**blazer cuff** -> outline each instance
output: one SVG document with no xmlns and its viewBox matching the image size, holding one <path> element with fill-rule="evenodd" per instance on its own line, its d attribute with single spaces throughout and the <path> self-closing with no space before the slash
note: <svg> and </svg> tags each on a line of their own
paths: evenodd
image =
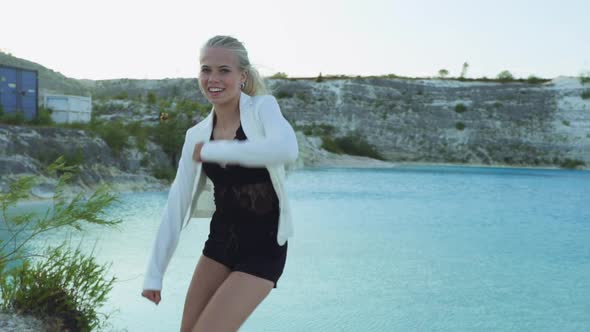
<svg viewBox="0 0 590 332">
<path fill-rule="evenodd" d="M 162 279 L 160 278 L 152 278 L 146 277 L 144 281 L 143 290 L 161 290 L 162 288 Z"/>
</svg>

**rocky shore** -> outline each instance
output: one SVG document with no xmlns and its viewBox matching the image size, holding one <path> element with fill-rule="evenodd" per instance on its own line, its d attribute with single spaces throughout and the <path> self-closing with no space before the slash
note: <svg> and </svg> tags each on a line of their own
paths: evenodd
<svg viewBox="0 0 590 332">
<path fill-rule="evenodd" d="M 51 330 L 46 328 L 47 324 L 40 320 L 32 316 L 26 315 L 21 315 L 14 313 L 0 313 L 0 331 L 5 332 L 50 332 Z"/>
</svg>

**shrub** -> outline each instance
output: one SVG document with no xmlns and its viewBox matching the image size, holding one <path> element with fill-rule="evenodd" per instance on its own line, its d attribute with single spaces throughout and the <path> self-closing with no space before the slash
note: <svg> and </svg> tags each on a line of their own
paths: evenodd
<svg viewBox="0 0 590 332">
<path fill-rule="evenodd" d="M 278 79 L 287 79 L 288 77 L 288 75 L 286 73 L 282 72 L 278 72 L 274 74 L 269 78 Z"/>
<path fill-rule="evenodd" d="M 456 129 L 460 130 L 464 130 L 466 126 L 465 125 L 465 124 L 461 122 L 457 122 L 456 125 Z"/>
<path fill-rule="evenodd" d="M 324 80 L 320 71 L 319 75 L 315 80 L 315 82 L 322 83 L 320 82 L 324 82 Z"/>
<path fill-rule="evenodd" d="M 64 195 L 65 184 L 72 178 L 74 168 L 65 164 L 64 158 L 60 157 L 46 169 L 49 174 L 60 174 L 52 206 L 44 213 L 37 214 L 30 212 L 17 215 L 6 214 L 9 208 L 18 204 L 20 200 L 27 198 L 31 189 L 40 179 L 36 176 L 21 177 L 11 183 L 8 192 L 0 194 L 0 208 L 4 217 L 3 229 L 9 237 L 0 238 L 0 310 L 11 310 L 34 315 L 38 318 L 56 317 L 60 320 L 62 326 L 71 331 L 88 331 L 100 325 L 97 310 L 105 301 L 115 279 L 106 280 L 103 276 L 107 268 L 98 266 L 91 256 L 83 255 L 78 249 L 72 250 L 65 247 L 65 243 L 55 248 L 49 248 L 43 253 L 31 252 L 27 245 L 32 239 L 41 238 L 44 233 L 57 229 L 71 227 L 78 230 L 82 229 L 83 222 L 99 225 L 115 225 L 121 221 L 103 219 L 103 212 L 116 198 L 108 192 L 107 187 L 101 187 L 85 200 L 82 192 L 67 201 Z M 30 261 L 35 256 L 36 262 Z"/>
<path fill-rule="evenodd" d="M 147 151 L 147 143 L 149 135 L 149 129 L 143 126 L 141 121 L 130 122 L 126 127 L 128 132 L 130 136 L 134 136 L 136 139 L 137 148 L 141 151 Z"/>
<path fill-rule="evenodd" d="M 129 97 L 128 93 L 125 91 L 123 91 L 118 94 L 114 96 L 114 99 L 123 100 L 130 98 Z"/>
<path fill-rule="evenodd" d="M 293 97 L 293 93 L 288 91 L 280 90 L 276 95 L 277 99 L 291 98 Z"/>
<path fill-rule="evenodd" d="M 176 173 L 175 169 L 174 168 L 166 167 L 157 167 L 152 170 L 152 174 L 155 178 L 169 181 L 173 181 L 175 177 Z"/>
<path fill-rule="evenodd" d="M 326 150 L 333 153 L 341 154 L 345 153 L 338 144 L 335 140 L 328 136 L 323 136 L 322 139 L 322 143 L 321 147 Z"/>
<path fill-rule="evenodd" d="M 583 91 L 581 94 L 581 98 L 584 99 L 590 99 L 590 90 L 585 90 L 587 91 Z"/>
<path fill-rule="evenodd" d="M 467 107 L 464 104 L 460 103 L 458 104 L 456 104 L 455 108 L 455 112 L 459 113 L 463 113 L 463 112 L 467 111 Z"/>
<path fill-rule="evenodd" d="M 566 120 L 562 120 L 562 123 L 566 126 L 570 126 L 570 122 Z"/>
<path fill-rule="evenodd" d="M 52 110 L 51 109 L 47 109 L 43 107 L 40 107 L 37 115 L 31 122 L 31 124 L 45 126 L 50 126 L 55 124 L 55 123 L 51 117 Z"/>
<path fill-rule="evenodd" d="M 175 112 L 169 112 L 169 117 L 167 121 L 161 122 L 154 128 L 153 137 L 154 141 L 161 146 L 163 150 L 170 158 L 172 164 L 176 169 L 176 162 L 183 145 L 185 134 L 188 129 L 191 125 L 191 120 L 182 115 Z"/>
<path fill-rule="evenodd" d="M 106 302 L 108 294 L 112 289 L 115 278 L 107 279 L 103 277 L 108 272 L 108 267 L 98 265 L 92 256 L 83 254 L 79 248 L 73 250 L 64 245 L 46 249 L 46 258 L 33 264 L 27 261 L 12 270 L 1 279 L 0 286 L 2 293 L 2 305 L 7 309 L 41 318 L 47 318 L 58 319 L 63 330 L 70 331 L 88 331 L 93 330 L 102 325 L 97 310 Z"/>
<path fill-rule="evenodd" d="M 333 139 L 328 136 L 322 136 L 322 148 L 328 151 L 335 153 L 342 154 L 342 153 L 346 154 L 362 156 L 383 160 L 386 160 L 381 154 L 377 152 L 373 146 L 357 134 L 350 134 L 343 137 Z"/>
<path fill-rule="evenodd" d="M 546 80 L 544 80 L 534 75 L 530 75 L 527 79 L 527 83 L 532 84 L 537 84 L 542 83 Z"/>
<path fill-rule="evenodd" d="M 560 167 L 564 168 L 573 169 L 574 169 L 580 166 L 585 166 L 586 164 L 586 163 L 580 160 L 566 159 L 560 163 Z"/>
<path fill-rule="evenodd" d="M 106 142 L 116 155 L 120 155 L 123 149 L 127 147 L 128 143 L 129 134 L 125 126 L 121 121 L 118 120 L 107 123 L 101 123 L 96 126 L 93 131 L 94 131 Z"/>
<path fill-rule="evenodd" d="M 155 93 L 151 91 L 147 93 L 147 100 L 148 104 L 153 105 L 155 105 L 157 101 L 157 98 Z"/>
<path fill-rule="evenodd" d="M 21 125 L 25 123 L 25 117 L 23 112 L 19 111 L 11 113 L 3 113 L 3 114 L 0 118 L 0 123 L 2 123 L 12 125 Z"/>
<path fill-rule="evenodd" d="M 297 129 L 303 131 L 305 135 L 310 136 L 332 136 L 334 135 L 336 130 L 334 126 L 327 124 L 315 124 L 311 125 L 307 125 L 298 127 Z"/>
<path fill-rule="evenodd" d="M 579 77 L 581 84 L 583 84 L 590 83 L 590 72 L 583 72 L 585 73 L 581 73 Z"/>
<path fill-rule="evenodd" d="M 497 75 L 497 79 L 502 82 L 506 82 L 513 81 L 514 79 L 513 75 L 507 70 L 503 70 Z"/>
</svg>

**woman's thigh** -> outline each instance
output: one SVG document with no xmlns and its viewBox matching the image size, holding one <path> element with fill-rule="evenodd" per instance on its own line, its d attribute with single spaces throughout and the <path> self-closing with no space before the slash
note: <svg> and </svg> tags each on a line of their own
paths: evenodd
<svg viewBox="0 0 590 332">
<path fill-rule="evenodd" d="M 229 268 L 222 264 L 203 255 L 202 254 L 196 267 L 190 284 L 187 293 L 185 301 L 182 321 L 181 326 L 181 331 L 191 331 L 208 302 L 216 291 L 228 276 L 231 272 Z"/>
<path fill-rule="evenodd" d="M 252 275 L 240 271 L 232 272 L 215 293 L 201 314 L 192 332 L 215 331 L 237 331 L 259 304 L 263 301 L 273 288 L 274 282 Z"/>
</svg>

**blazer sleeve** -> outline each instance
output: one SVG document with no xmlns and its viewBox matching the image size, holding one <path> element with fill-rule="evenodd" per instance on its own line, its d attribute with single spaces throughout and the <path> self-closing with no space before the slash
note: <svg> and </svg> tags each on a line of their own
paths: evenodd
<svg viewBox="0 0 590 332">
<path fill-rule="evenodd" d="M 203 161 L 237 164 L 253 167 L 260 167 L 277 164 L 284 164 L 296 160 L 298 155 L 298 145 L 295 133 L 292 127 L 282 114 L 276 99 L 269 95 L 261 97 L 260 104 L 256 106 L 259 113 L 258 117 L 264 131 L 264 138 L 252 140 L 248 139 L 243 141 L 235 140 L 210 141 L 205 143 L 201 150 L 201 157 Z"/>
<path fill-rule="evenodd" d="M 161 290 L 163 278 L 166 269 L 177 246 L 184 219 L 191 203 L 191 199 L 196 173 L 196 164 L 192 159 L 192 153 L 195 145 L 190 143 L 188 131 L 183 146 L 176 176 L 171 186 L 168 196 L 167 202 L 163 210 L 160 225 L 152 249 L 144 279 L 143 289 L 156 290 Z"/>
</svg>

